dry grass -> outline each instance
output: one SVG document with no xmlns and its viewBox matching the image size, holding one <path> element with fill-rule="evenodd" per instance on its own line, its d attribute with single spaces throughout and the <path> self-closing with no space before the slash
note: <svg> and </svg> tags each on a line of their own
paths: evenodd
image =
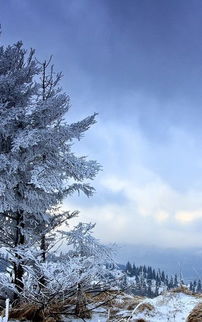
<svg viewBox="0 0 202 322">
<path fill-rule="evenodd" d="M 96 302 L 105 302 L 107 300 L 114 298 L 119 295 L 124 295 L 124 293 L 120 291 L 112 290 L 108 290 L 97 294 L 97 295 L 92 294 L 94 293 L 87 293 L 86 296 L 87 299 L 92 300 Z"/>
<path fill-rule="evenodd" d="M 186 322 L 201 322 L 202 320 L 202 303 L 199 303 L 199 304 L 195 306 L 188 316 Z"/>
<path fill-rule="evenodd" d="M 16 307 L 12 309 L 9 313 L 9 318 L 13 319 L 22 320 L 26 320 L 24 319 L 30 320 L 34 322 L 36 321 L 40 322 L 41 321 L 45 321 L 43 312 L 42 311 L 40 307 L 34 304 L 24 303 L 23 303 L 18 307 Z"/>
<path fill-rule="evenodd" d="M 145 299 L 145 297 L 137 296 L 132 296 L 125 293 L 121 291 L 112 290 L 110 291 L 108 290 L 97 295 L 87 294 L 87 299 L 89 303 L 94 303 L 95 306 L 100 304 L 104 309 L 105 307 L 107 311 L 110 312 L 110 316 L 109 321 L 113 320 L 114 321 L 118 320 L 119 322 L 120 317 L 118 314 L 121 310 L 128 311 L 129 317 L 131 313 L 129 311 L 133 311 L 135 307 Z M 125 315 L 123 320 L 126 319 Z M 151 307 L 148 307 L 148 311 Z"/>
<path fill-rule="evenodd" d="M 95 296 L 89 295 L 87 295 L 87 300 L 92 303 L 92 302 L 97 303 L 103 303 L 103 306 L 110 308 L 114 307 L 120 309 L 132 310 L 141 302 L 146 298 L 138 296 L 133 296 L 126 294 L 121 291 L 117 291 L 113 290 L 114 291 L 107 291 L 99 294 Z"/>
<path fill-rule="evenodd" d="M 136 312 L 141 313 L 146 311 L 149 312 L 153 311 L 155 309 L 153 305 L 149 303 L 143 303 L 137 308 Z"/>
<path fill-rule="evenodd" d="M 75 298 L 71 298 L 67 300 L 62 302 L 54 302 L 50 303 L 50 305 L 44 308 L 41 306 L 36 304 L 28 303 L 22 303 L 19 305 L 12 308 L 9 313 L 9 318 L 11 319 L 15 319 L 21 321 L 27 320 L 35 322 L 57 322 L 62 321 L 61 318 L 61 314 L 67 315 L 68 317 L 68 314 L 72 316 L 75 310 L 76 306 L 76 300 Z M 92 313 L 88 311 L 85 306 L 79 305 L 81 306 L 76 308 L 79 309 L 79 314 L 84 318 L 90 318 Z"/>
<path fill-rule="evenodd" d="M 182 293 L 184 294 L 191 295 L 193 295 L 191 296 L 196 295 L 185 286 L 182 285 L 178 287 L 171 290 L 170 292 L 175 293 Z"/>
<path fill-rule="evenodd" d="M 129 301 L 127 301 L 126 305 L 126 309 L 128 310 L 132 310 L 140 303 L 145 299 L 144 297 L 136 296 L 134 298 Z"/>
<path fill-rule="evenodd" d="M 108 291 L 110 290 L 103 292 L 96 295 L 94 294 L 86 294 L 86 298 L 87 302 L 95 305 L 102 304 L 102 306 L 104 306 L 110 308 L 114 306 L 115 304 L 116 299 L 118 296 L 122 296 L 122 294 L 125 294 L 119 291 Z"/>
<path fill-rule="evenodd" d="M 172 293 L 182 293 L 188 295 L 193 296 L 197 298 L 202 298 L 202 294 L 200 293 L 195 293 L 189 290 L 187 287 L 183 286 L 180 286 L 178 287 L 169 291 Z M 200 321 L 202 322 L 202 320 Z"/>
</svg>

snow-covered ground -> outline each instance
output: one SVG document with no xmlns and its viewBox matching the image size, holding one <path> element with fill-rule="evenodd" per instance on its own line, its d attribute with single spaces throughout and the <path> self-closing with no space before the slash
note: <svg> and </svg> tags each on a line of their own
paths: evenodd
<svg viewBox="0 0 202 322">
<path fill-rule="evenodd" d="M 150 322 L 163 322 L 167 321 L 172 322 L 178 322 L 185 321 L 189 314 L 192 310 L 198 303 L 202 302 L 202 298 L 182 293 L 177 293 L 169 292 L 159 296 L 153 299 L 147 299 L 143 302 L 151 304 L 150 311 L 147 307 L 145 303 L 145 310 L 144 308 L 144 304 L 140 304 L 139 307 L 135 308 L 131 317 L 131 321 L 132 321 L 138 318 L 142 318 Z"/>
</svg>

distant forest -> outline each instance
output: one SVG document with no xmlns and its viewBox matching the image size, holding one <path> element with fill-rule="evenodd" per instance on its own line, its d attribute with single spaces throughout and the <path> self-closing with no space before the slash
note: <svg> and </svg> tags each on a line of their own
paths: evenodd
<svg viewBox="0 0 202 322">
<path fill-rule="evenodd" d="M 196 293 L 202 293 L 201 279 L 192 281 L 187 284 L 185 284 L 182 278 L 178 274 L 174 274 L 174 276 L 168 276 L 164 271 L 159 269 L 157 270 L 149 266 L 137 266 L 127 261 L 127 264 L 120 267 L 120 268 L 124 274 L 122 280 L 120 284 L 120 288 L 132 294 L 142 296 L 154 297 L 159 295 L 163 291 L 168 290 L 179 287 L 181 285 L 185 285 L 191 292 Z"/>
</svg>

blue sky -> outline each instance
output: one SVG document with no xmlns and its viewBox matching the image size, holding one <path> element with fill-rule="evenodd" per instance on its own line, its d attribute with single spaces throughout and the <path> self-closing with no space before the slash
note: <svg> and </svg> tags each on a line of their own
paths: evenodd
<svg viewBox="0 0 202 322">
<path fill-rule="evenodd" d="M 26 48 L 35 47 L 37 57 L 42 60 L 53 54 L 55 69 L 63 72 L 62 87 L 71 96 L 72 108 L 66 120 L 70 121 L 80 119 L 94 112 L 99 112 L 98 122 L 74 148 L 78 154 L 84 154 L 99 161 L 104 168 L 94 182 L 97 192 L 93 198 L 75 197 L 65 201 L 64 206 L 68 209 L 80 209 L 80 220 L 97 222 L 96 235 L 104 241 L 172 247 L 202 246 L 202 58 L 202 2 L 198 0 L 193 1 L 183 0 L 101 0 L 45 0 L 41 1 L 27 0 L 0 0 L 0 21 L 2 25 L 1 43 L 6 44 L 22 40 Z"/>
</svg>

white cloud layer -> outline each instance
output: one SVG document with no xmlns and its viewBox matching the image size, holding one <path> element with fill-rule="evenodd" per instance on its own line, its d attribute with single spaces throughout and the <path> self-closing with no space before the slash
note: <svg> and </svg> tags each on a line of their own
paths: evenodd
<svg viewBox="0 0 202 322">
<path fill-rule="evenodd" d="M 186 187 L 183 186 L 179 188 L 180 176 L 185 176 L 190 165 L 190 171 L 197 172 L 196 165 L 201 163 L 201 155 L 194 146 L 195 139 L 179 129 L 170 129 L 170 137 L 165 148 L 161 145 L 155 145 L 142 135 L 140 129 L 134 130 L 127 126 L 111 123 L 95 130 L 91 139 L 97 142 L 97 148 L 93 149 L 92 140 L 89 146 L 83 146 L 99 160 L 99 155 L 102 156 L 104 170 L 95 181 L 97 193 L 93 198 L 86 201 L 82 198 L 74 198 L 66 201 L 65 206 L 72 209 L 77 209 L 81 211 L 79 220 L 97 222 L 96 235 L 103 240 L 109 242 L 131 243 L 149 245 L 154 245 L 170 247 L 202 246 L 202 239 L 199 228 L 202 223 L 202 186 L 200 185 L 201 173 L 199 172 L 196 181 L 190 175 L 190 185 Z M 157 169 L 162 167 L 166 167 L 168 154 L 179 160 L 175 161 L 181 165 L 181 169 L 173 167 L 173 177 L 178 176 L 178 180 L 169 180 L 167 174 Z M 188 156 L 190 164 L 183 157 L 188 146 L 192 149 L 192 157 Z M 161 152 L 165 150 L 167 152 L 165 156 Z M 151 155 L 152 149 L 155 156 Z M 186 145 L 183 143 L 186 138 Z"/>
</svg>

